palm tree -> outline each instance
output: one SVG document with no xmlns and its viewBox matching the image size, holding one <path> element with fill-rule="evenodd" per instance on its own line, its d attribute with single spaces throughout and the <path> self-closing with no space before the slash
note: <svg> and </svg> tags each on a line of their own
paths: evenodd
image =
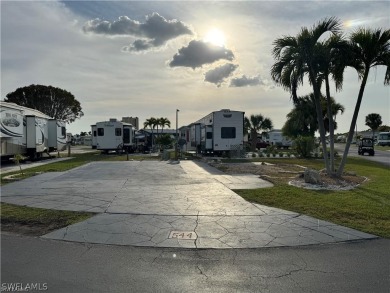
<svg viewBox="0 0 390 293">
<path fill-rule="evenodd" d="M 327 98 L 322 100 L 323 106 L 323 108 L 327 108 L 328 103 L 330 103 L 330 117 L 332 117 L 332 122 L 329 121 L 329 111 L 328 109 L 324 110 L 324 124 L 325 130 L 328 134 L 329 133 L 331 132 L 330 127 L 333 126 L 333 133 L 337 128 L 337 126 L 336 117 L 339 112 L 343 114 L 345 110 L 345 107 L 339 103 L 337 103 L 333 97 L 330 97 L 330 99 Z M 328 102 L 329 99 L 330 102 Z M 334 137 L 334 132 L 333 135 Z"/>
<path fill-rule="evenodd" d="M 341 90 L 343 81 L 343 74 L 347 64 L 348 51 L 349 47 L 347 41 L 344 40 L 341 35 L 332 35 L 330 38 L 317 44 L 317 53 L 315 57 L 317 58 L 316 62 L 318 65 L 319 74 L 318 83 L 326 82 L 325 83 L 326 103 L 322 104 L 323 109 L 326 109 L 326 114 L 324 117 L 324 123 L 325 131 L 329 133 L 329 137 L 330 151 L 329 155 L 331 174 L 335 176 L 334 149 L 334 136 L 335 124 L 334 117 L 339 111 L 344 112 L 344 107 L 334 101 L 334 100 L 330 95 L 330 87 L 329 76 L 331 76 L 335 83 L 336 90 Z M 335 109 L 336 106 L 339 109 Z"/>
<path fill-rule="evenodd" d="M 373 140 L 375 136 L 375 130 L 377 130 L 382 123 L 381 115 L 380 115 L 376 113 L 370 113 L 372 114 L 368 114 L 365 119 L 365 125 L 369 126 L 372 129 L 373 133 Z"/>
<path fill-rule="evenodd" d="M 351 34 L 350 39 L 350 47 L 352 59 L 357 61 L 361 68 L 356 68 L 359 76 L 362 79 L 355 108 L 348 135 L 344 153 L 337 173 L 338 177 L 342 175 L 345 165 L 351 142 L 352 142 L 354 131 L 364 92 L 370 69 L 370 68 L 382 65 L 386 66 L 386 70 L 384 82 L 384 85 L 390 85 L 390 29 L 382 31 L 382 29 L 376 29 L 374 30 L 361 28 Z"/>
<path fill-rule="evenodd" d="M 154 129 L 157 122 L 157 119 L 153 117 L 150 118 L 145 120 L 147 121 L 144 122 L 144 128 L 150 127 L 151 129 L 152 134 L 151 137 L 151 147 L 153 150 L 153 138 L 154 134 L 153 133 L 153 129 Z"/>
<path fill-rule="evenodd" d="M 303 83 L 303 76 L 308 75 L 309 81 L 312 86 L 314 94 L 314 102 L 316 110 L 322 146 L 324 154 L 326 154 L 325 130 L 323 120 L 321 102 L 320 104 L 321 95 L 320 90 L 321 84 L 319 80 L 320 70 L 316 56 L 318 56 L 318 41 L 324 33 L 329 32 L 336 35 L 339 34 L 341 25 L 339 21 L 333 17 L 321 21 L 310 29 L 303 27 L 300 33 L 295 37 L 288 36 L 274 40 L 273 56 L 277 60 L 271 69 L 271 75 L 274 81 L 283 86 L 286 90 L 290 91 L 294 102 L 297 98 L 297 90 L 299 85 Z M 324 156 L 324 160 L 327 171 L 330 175 L 331 171 L 327 156 Z"/>
<path fill-rule="evenodd" d="M 161 133 L 162 133 L 165 126 L 170 127 L 171 125 L 171 123 L 169 119 L 168 118 L 164 118 L 162 117 L 157 120 L 159 120 L 159 124 L 161 127 Z"/>
<path fill-rule="evenodd" d="M 255 115 L 251 114 L 250 118 L 246 117 L 244 118 L 244 122 L 245 128 L 247 132 L 250 132 L 251 140 L 251 151 L 255 151 L 256 149 L 258 131 L 263 130 L 270 130 L 273 128 L 272 121 L 268 118 L 264 118 L 261 114 Z"/>
<path fill-rule="evenodd" d="M 286 115 L 287 119 L 282 129 L 284 135 L 291 138 L 295 138 L 299 136 L 309 136 L 314 137 L 315 132 L 318 128 L 318 122 L 317 118 L 315 114 L 315 106 L 313 102 L 314 96 L 313 94 L 301 97 L 297 97 L 294 104 L 294 108 Z"/>
<path fill-rule="evenodd" d="M 314 93 L 303 97 L 298 97 L 293 109 L 287 115 L 287 120 L 283 128 L 284 135 L 294 138 L 298 136 L 310 136 L 314 137 L 315 132 L 318 130 L 318 120 L 316 116 L 314 101 Z M 330 96 L 331 115 L 333 122 L 338 112 L 344 112 L 344 106 L 336 102 L 334 98 Z M 321 101 L 323 112 L 323 117 L 325 132 L 329 132 L 329 115 L 326 109 L 327 100 L 328 99 L 321 95 Z M 334 129 L 337 129 L 337 125 L 334 121 Z"/>
</svg>

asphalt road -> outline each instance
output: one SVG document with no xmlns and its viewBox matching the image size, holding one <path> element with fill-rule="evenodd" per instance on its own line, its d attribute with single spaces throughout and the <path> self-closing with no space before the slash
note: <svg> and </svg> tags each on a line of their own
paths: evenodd
<svg viewBox="0 0 390 293">
<path fill-rule="evenodd" d="M 83 244 L 58 241 L 2 233 L 1 245 L 1 281 L 2 291 L 12 284 L 21 283 L 21 287 L 31 283 L 49 289 L 45 292 L 230 292 L 378 292 L 389 292 L 390 284 L 389 270 L 390 266 L 390 240 L 382 239 L 326 245 L 289 248 L 247 249 L 230 249 L 226 250 L 200 249 L 148 248 Z"/>
<path fill-rule="evenodd" d="M 363 156 L 358 155 L 358 149 L 355 143 L 350 146 L 348 156 L 354 157 L 358 157 L 377 162 L 383 164 L 387 166 L 390 166 L 390 151 L 384 151 L 376 149 L 375 150 L 375 155 L 370 157 L 367 153 Z M 340 156 L 342 156 L 345 148 L 345 144 L 335 144 L 335 148 L 339 153 Z"/>
</svg>

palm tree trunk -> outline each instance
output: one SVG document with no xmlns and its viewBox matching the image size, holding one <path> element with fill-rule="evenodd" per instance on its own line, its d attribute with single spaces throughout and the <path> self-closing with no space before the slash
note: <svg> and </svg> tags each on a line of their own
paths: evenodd
<svg viewBox="0 0 390 293">
<path fill-rule="evenodd" d="M 321 105 L 320 100 L 320 90 L 318 84 L 317 84 L 315 76 L 312 70 L 309 71 L 310 79 L 312 80 L 314 95 L 315 105 L 316 107 L 317 119 L 321 142 L 324 156 L 324 160 L 327 173 L 330 174 L 330 168 L 329 163 L 325 138 L 325 130 L 323 118 L 323 114 Z"/>
<path fill-rule="evenodd" d="M 251 151 L 254 152 L 256 151 L 257 139 L 257 133 L 255 129 L 251 129 Z"/>
<path fill-rule="evenodd" d="M 153 139 L 154 137 L 153 132 L 153 128 L 151 128 L 151 153 L 153 149 Z"/>
<path fill-rule="evenodd" d="M 337 172 L 337 176 L 341 176 L 343 173 L 347 158 L 347 157 L 351 143 L 353 138 L 355 127 L 363 96 L 366 83 L 368 78 L 369 70 L 370 66 L 366 66 L 366 68 L 362 81 L 359 92 L 358 97 L 355 108 L 349 131 L 343 156 L 339 167 Z"/>
<path fill-rule="evenodd" d="M 331 174 L 329 175 L 334 175 L 335 171 L 334 156 L 334 124 L 332 112 L 331 107 L 331 99 L 330 94 L 329 81 L 328 76 L 326 76 L 325 81 L 326 88 L 327 108 L 327 113 L 329 121 L 329 133 L 330 153 L 330 164 Z"/>
</svg>

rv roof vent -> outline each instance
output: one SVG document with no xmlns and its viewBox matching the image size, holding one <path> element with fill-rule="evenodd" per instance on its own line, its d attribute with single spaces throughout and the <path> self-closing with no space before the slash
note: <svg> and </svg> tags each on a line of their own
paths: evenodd
<svg viewBox="0 0 390 293">
<path fill-rule="evenodd" d="M 109 121 L 112 122 L 116 122 L 118 120 L 115 118 L 110 118 Z"/>
<path fill-rule="evenodd" d="M 230 112 L 230 109 L 221 109 L 221 111 L 226 112 Z"/>
</svg>

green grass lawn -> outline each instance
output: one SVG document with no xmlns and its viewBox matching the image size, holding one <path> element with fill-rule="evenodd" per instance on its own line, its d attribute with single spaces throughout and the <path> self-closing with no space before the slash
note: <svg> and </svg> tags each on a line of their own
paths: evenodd
<svg viewBox="0 0 390 293">
<path fill-rule="evenodd" d="M 9 231 L 20 232 L 24 234 L 35 235 L 43 235 L 49 232 L 87 219 L 96 214 L 93 213 L 68 211 L 52 210 L 39 208 L 35 208 L 4 203 L 1 203 L 1 227 L 3 231 Z"/>
<path fill-rule="evenodd" d="M 386 151 L 390 151 L 390 146 L 380 146 L 376 145 L 374 148 L 374 149 L 379 150 Z"/>
<path fill-rule="evenodd" d="M 304 214 L 369 233 L 383 237 L 390 238 L 390 168 L 359 158 L 349 158 L 346 167 L 346 171 L 352 171 L 357 173 L 357 175 L 367 177 L 369 180 L 353 190 L 345 191 L 320 191 L 304 189 L 291 186 L 286 183 L 276 181 L 274 187 L 270 188 L 250 190 L 234 190 L 246 200 L 258 203 Z M 282 163 L 289 163 L 301 165 L 316 169 L 323 169 L 323 163 L 319 160 L 307 160 L 285 159 Z M 263 159 L 263 161 L 272 162 L 281 162 L 280 160 L 270 160 Z"/>
</svg>

